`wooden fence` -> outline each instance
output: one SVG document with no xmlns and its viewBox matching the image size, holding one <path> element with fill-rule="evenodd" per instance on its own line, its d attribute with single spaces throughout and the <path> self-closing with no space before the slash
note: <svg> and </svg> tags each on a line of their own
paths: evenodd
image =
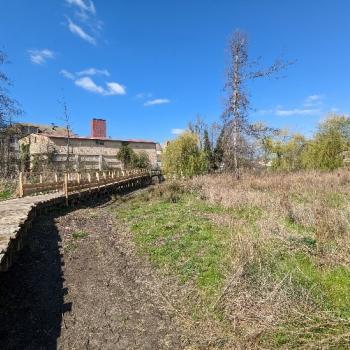
<svg viewBox="0 0 350 350">
<path fill-rule="evenodd" d="M 38 174 L 35 176 L 25 174 L 21 172 L 19 175 L 19 182 L 18 191 L 19 197 L 55 192 L 63 192 L 67 198 L 70 193 L 103 187 L 108 185 L 133 179 L 140 178 L 147 176 L 157 176 L 160 174 L 144 169 L 139 169 L 135 170 L 117 170 L 105 171 L 85 172 L 53 173 L 49 175 Z"/>
</svg>

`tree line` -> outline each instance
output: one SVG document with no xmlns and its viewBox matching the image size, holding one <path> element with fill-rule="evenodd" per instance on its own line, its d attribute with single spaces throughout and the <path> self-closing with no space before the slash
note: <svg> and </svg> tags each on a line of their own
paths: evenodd
<svg viewBox="0 0 350 350">
<path fill-rule="evenodd" d="M 277 60 L 267 68 L 253 69 L 261 64 L 259 60 L 251 61 L 248 55 L 248 44 L 247 35 L 237 30 L 231 38 L 228 46 L 229 62 L 225 87 L 226 94 L 226 101 L 220 122 L 207 125 L 200 117 L 189 124 L 188 130 L 173 141 L 168 142 L 163 153 L 163 166 L 166 173 L 181 176 L 192 176 L 209 172 L 226 171 L 232 172 L 238 180 L 243 169 L 259 169 L 263 167 L 267 167 L 273 170 L 282 170 L 287 171 L 303 169 L 321 169 L 332 170 L 342 166 L 347 159 L 347 153 L 350 143 L 350 119 L 345 116 L 332 115 L 320 124 L 314 136 L 309 138 L 299 134 L 291 134 L 285 131 L 269 127 L 263 123 L 251 123 L 248 117 L 250 108 L 249 94 L 247 92 L 247 83 L 255 79 L 273 76 L 278 77 L 281 71 L 296 62 L 292 61 Z"/>
</svg>

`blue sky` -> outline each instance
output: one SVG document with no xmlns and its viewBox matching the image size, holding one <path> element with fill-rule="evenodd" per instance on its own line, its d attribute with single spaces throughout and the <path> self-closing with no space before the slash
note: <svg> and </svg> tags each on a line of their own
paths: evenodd
<svg viewBox="0 0 350 350">
<path fill-rule="evenodd" d="M 172 0 L 117 0 L 113 1 L 93 0 L 2 0 L 0 16 L 0 48 L 7 53 L 11 62 L 5 69 L 12 81 L 11 93 L 22 105 L 24 112 L 21 121 L 61 124 L 62 107 L 58 101 L 65 95 L 74 131 L 81 135 L 89 135 L 89 119 L 96 117 L 107 119 L 109 136 L 117 138 L 145 138 L 162 142 L 174 136 L 174 129 L 183 129 L 198 113 L 208 122 L 218 120 L 223 109 L 227 39 L 238 27 L 249 35 L 251 59 L 262 56 L 264 64 L 269 65 L 278 57 L 298 61 L 283 73 L 284 78 L 259 80 L 249 84 L 252 111 L 250 116 L 251 120 L 262 120 L 275 127 L 284 127 L 310 134 L 321 119 L 330 112 L 346 113 L 350 111 L 349 79 L 350 75 L 350 28 L 349 24 L 350 2 L 346 0 Z"/>
</svg>

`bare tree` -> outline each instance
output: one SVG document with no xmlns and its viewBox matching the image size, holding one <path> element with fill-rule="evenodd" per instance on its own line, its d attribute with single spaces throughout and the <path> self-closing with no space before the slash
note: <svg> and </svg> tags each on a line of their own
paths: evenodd
<svg viewBox="0 0 350 350">
<path fill-rule="evenodd" d="M 229 63 L 227 71 L 227 80 L 225 86 L 227 93 L 227 102 L 223 116 L 224 138 L 224 162 L 226 167 L 233 170 L 237 179 L 239 179 L 242 162 L 246 156 L 250 157 L 251 151 L 248 146 L 249 142 L 249 138 L 254 136 L 254 129 L 248 120 L 249 100 L 246 89 L 246 85 L 249 80 L 270 76 L 292 63 L 279 60 L 267 68 L 263 69 L 252 70 L 252 67 L 258 64 L 260 60 L 250 62 L 248 56 L 248 44 L 247 35 L 237 30 L 232 36 L 229 42 Z"/>
<path fill-rule="evenodd" d="M 17 170 L 18 163 L 18 159 L 16 151 L 14 148 L 18 133 L 18 129 L 13 124 L 14 118 L 20 114 L 20 109 L 17 101 L 10 97 L 8 92 L 8 88 L 11 84 L 10 80 L 4 72 L 0 70 L 0 170 L 3 176 L 7 176 Z M 7 55 L 2 51 L 0 51 L 0 65 L 7 63 Z"/>
<path fill-rule="evenodd" d="M 189 122 L 188 127 L 188 128 L 190 131 L 198 136 L 199 144 L 200 149 L 203 149 L 204 139 L 204 135 L 205 129 L 206 131 L 208 127 L 207 125 L 199 114 L 197 114 L 196 118 L 193 122 Z"/>
<path fill-rule="evenodd" d="M 66 169 L 70 169 L 70 154 L 74 152 L 71 152 L 71 125 L 71 119 L 69 113 L 67 104 L 64 97 L 63 97 L 61 101 L 59 102 L 61 103 L 63 108 L 63 112 L 62 119 L 64 123 L 66 131 L 66 145 L 67 149 L 66 156 Z"/>
</svg>

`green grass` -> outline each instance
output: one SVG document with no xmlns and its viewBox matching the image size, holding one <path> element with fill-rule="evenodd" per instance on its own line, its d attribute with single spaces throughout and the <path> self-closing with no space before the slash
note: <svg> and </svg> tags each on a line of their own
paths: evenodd
<svg viewBox="0 0 350 350">
<path fill-rule="evenodd" d="M 291 231 L 301 235 L 307 235 L 314 234 L 315 232 L 315 228 L 310 226 L 306 226 L 292 220 L 288 217 L 286 217 L 283 222 L 285 227 Z"/>
<path fill-rule="evenodd" d="M 278 278 L 288 274 L 293 282 L 295 289 L 305 289 L 309 290 L 314 299 L 324 311 L 330 311 L 336 313 L 341 317 L 350 317 L 350 272 L 348 268 L 337 266 L 320 266 L 316 263 L 314 258 L 304 253 L 299 252 L 294 254 L 288 254 L 281 256 L 273 266 L 274 272 Z"/>
<path fill-rule="evenodd" d="M 205 295 L 210 296 L 216 293 L 222 284 L 229 264 L 229 256 L 226 243 L 228 236 L 228 231 L 226 227 L 218 227 L 208 218 L 204 215 L 207 211 L 197 206 L 198 202 L 193 196 L 184 195 L 179 202 L 174 203 L 161 199 L 146 202 L 139 198 L 128 203 L 118 209 L 117 215 L 128 222 L 136 242 L 144 253 L 148 254 L 152 262 L 157 266 L 177 275 L 182 282 L 192 281 Z"/>
<path fill-rule="evenodd" d="M 77 240 L 85 238 L 89 235 L 87 232 L 83 231 L 77 231 L 73 233 L 72 236 L 75 240 Z"/>
<path fill-rule="evenodd" d="M 10 190 L 3 190 L 5 191 L 0 191 L 0 201 L 6 200 L 10 199 L 13 195 L 13 192 Z"/>
<path fill-rule="evenodd" d="M 275 329 L 262 337 L 261 344 L 268 348 L 278 348 L 283 347 L 289 349 L 296 349 L 303 345 L 322 339 L 326 339 L 330 337 L 340 337 L 339 341 L 335 347 L 326 347 L 324 348 L 347 349 L 346 345 L 348 341 L 341 339 L 341 335 L 345 333 L 350 325 L 350 270 L 344 267 L 338 266 L 320 266 L 316 261 L 314 257 L 301 252 L 294 253 L 290 252 L 283 252 L 277 250 L 275 256 L 265 263 L 267 264 L 271 274 L 275 280 L 275 285 L 285 277 L 288 276 L 288 280 L 292 287 L 292 292 L 297 302 L 299 298 L 303 298 L 306 291 L 313 300 L 317 311 L 315 315 L 311 314 L 306 318 L 302 320 L 290 320 L 278 325 Z M 336 320 L 330 327 L 329 323 L 329 319 L 324 320 L 319 316 L 323 314 Z M 310 329 L 305 334 L 302 330 L 306 328 Z"/>
<path fill-rule="evenodd" d="M 258 254 L 246 262 L 244 279 L 247 284 L 259 288 L 270 284 L 272 290 L 283 281 L 279 288 L 286 288 L 285 292 L 290 294 L 297 304 L 307 293 L 315 308 L 315 314 L 306 314 L 303 321 L 291 319 L 279 324 L 273 329 L 262 335 L 261 344 L 268 348 L 277 348 L 294 349 L 313 341 L 343 334 L 350 323 L 350 269 L 341 266 L 320 264 L 316 251 L 315 229 L 281 218 L 282 222 L 291 234 L 288 242 L 272 237 L 261 241 L 258 222 L 266 213 L 263 209 L 252 205 L 239 206 L 234 208 L 206 202 L 193 195 L 181 193 L 176 197 L 176 201 L 172 202 L 172 197 L 143 194 L 121 204 L 116 211 L 117 217 L 125 221 L 133 234 L 134 240 L 142 253 L 147 255 L 155 266 L 165 272 L 178 277 L 179 281 L 192 283 L 203 296 L 208 306 L 220 292 L 231 269 L 233 251 L 229 248 L 237 235 L 246 234 L 256 241 L 253 245 Z M 329 195 L 329 206 L 342 207 L 342 196 Z M 231 219 L 237 219 L 234 231 L 224 224 L 225 220 L 215 220 L 221 216 Z M 202 304 L 198 303 L 192 310 L 195 319 L 200 320 L 204 315 L 200 308 Z M 330 327 L 322 325 L 322 314 L 337 321 Z M 224 318 L 223 314 L 212 312 L 211 316 L 217 319 Z M 334 349 L 345 349 L 341 340 Z M 311 326 L 310 331 L 304 334 L 303 329 Z"/>
</svg>

